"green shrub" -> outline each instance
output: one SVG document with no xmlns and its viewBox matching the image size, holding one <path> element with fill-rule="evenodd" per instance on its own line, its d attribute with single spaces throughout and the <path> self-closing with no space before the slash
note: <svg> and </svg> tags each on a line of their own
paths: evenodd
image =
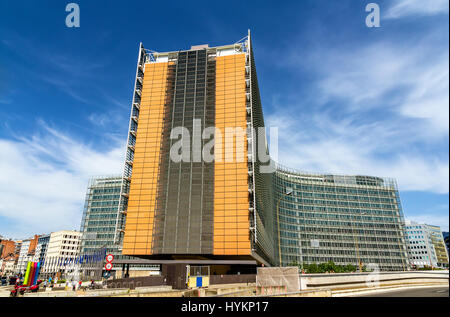
<svg viewBox="0 0 450 317">
<path fill-rule="evenodd" d="M 304 264 L 303 267 L 306 273 L 344 273 L 355 272 L 358 268 L 354 265 L 348 264 L 350 265 L 336 265 L 333 261 L 329 261 L 329 262 L 317 264 L 316 263 L 310 264 Z M 365 267 L 363 267 L 363 271 L 365 271 Z"/>
</svg>

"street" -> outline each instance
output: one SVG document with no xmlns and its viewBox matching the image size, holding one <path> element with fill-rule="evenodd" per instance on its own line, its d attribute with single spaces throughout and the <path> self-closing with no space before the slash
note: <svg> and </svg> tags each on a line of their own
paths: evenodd
<svg viewBox="0 0 450 317">
<path fill-rule="evenodd" d="M 421 288 L 408 289 L 400 290 L 388 291 L 380 293 L 360 295 L 355 297 L 449 297 L 449 286 L 443 287 Z"/>
</svg>

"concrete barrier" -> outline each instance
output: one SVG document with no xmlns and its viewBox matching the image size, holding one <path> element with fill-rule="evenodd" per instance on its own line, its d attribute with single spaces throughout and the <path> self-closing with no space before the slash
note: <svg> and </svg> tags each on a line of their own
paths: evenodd
<svg viewBox="0 0 450 317">
<path fill-rule="evenodd" d="M 413 272 L 394 272 L 364 273 L 343 273 L 321 274 L 300 274 L 301 285 L 306 285 L 306 289 L 326 288 L 331 289 L 345 289 L 371 287 L 375 287 L 385 285 L 405 285 L 429 283 L 448 283 L 449 279 L 449 271 L 428 271 L 426 272 L 417 271 Z"/>
<path fill-rule="evenodd" d="M 255 283 L 248 283 L 250 284 L 244 283 L 239 283 L 235 284 L 231 284 L 217 285 L 211 286 L 207 288 L 202 288 L 192 289 L 184 292 L 183 297 L 216 297 L 239 296 L 253 296 L 255 292 Z"/>
<path fill-rule="evenodd" d="M 273 295 L 269 297 L 331 297 L 333 292 L 329 289 L 318 289 L 316 290 L 302 291 L 296 292 L 292 292 L 281 294 Z"/>
</svg>

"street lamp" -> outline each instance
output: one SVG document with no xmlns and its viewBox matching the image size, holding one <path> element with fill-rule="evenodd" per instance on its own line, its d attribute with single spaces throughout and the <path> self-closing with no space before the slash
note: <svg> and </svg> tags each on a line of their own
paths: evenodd
<svg viewBox="0 0 450 317">
<path fill-rule="evenodd" d="M 286 196 L 287 196 L 291 195 L 293 191 L 292 188 L 286 188 L 285 191 L 284 195 L 279 198 L 277 202 L 276 208 L 277 210 L 277 214 L 278 240 L 279 261 L 280 268 L 282 265 L 281 244 L 280 237 L 280 229 L 279 210 L 279 204 L 282 199 Z"/>
<path fill-rule="evenodd" d="M 350 221 L 351 226 L 352 228 L 352 232 L 355 244 L 356 251 L 357 257 L 357 261 L 358 261 L 357 265 L 358 265 L 360 273 L 362 270 L 362 266 L 359 254 L 359 246 L 357 240 L 358 240 L 355 236 L 353 223 Z M 359 215 L 364 215 L 368 214 L 365 212 L 363 212 Z"/>
</svg>

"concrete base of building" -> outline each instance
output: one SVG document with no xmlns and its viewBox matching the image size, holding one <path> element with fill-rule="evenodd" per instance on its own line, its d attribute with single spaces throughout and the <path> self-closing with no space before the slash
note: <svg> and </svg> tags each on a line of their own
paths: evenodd
<svg viewBox="0 0 450 317">
<path fill-rule="evenodd" d="M 140 277 L 145 277 L 150 276 L 159 275 L 159 271 L 149 270 L 134 270 L 130 269 L 128 275 L 129 278 Z M 117 279 L 120 279 L 125 278 L 126 272 L 126 271 L 119 270 L 114 272 L 115 276 L 113 276 Z"/>
</svg>

